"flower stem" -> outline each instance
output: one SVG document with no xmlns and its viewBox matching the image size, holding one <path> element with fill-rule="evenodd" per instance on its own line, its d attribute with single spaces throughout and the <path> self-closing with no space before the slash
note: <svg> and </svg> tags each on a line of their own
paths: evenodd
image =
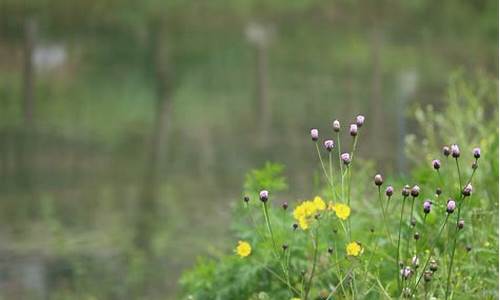
<svg viewBox="0 0 500 300">
<path fill-rule="evenodd" d="M 391 244 L 394 244 L 390 233 L 387 224 L 387 220 L 385 212 L 382 201 L 381 193 L 381 189 L 379 185 L 378 188 L 378 199 L 379 203 L 383 218 L 383 224 Z"/>
<path fill-rule="evenodd" d="M 397 253 L 397 258 L 396 263 L 397 267 L 396 271 L 396 275 L 398 279 L 398 287 L 400 291 L 401 289 L 401 279 L 399 275 L 399 271 L 400 251 L 400 246 L 401 236 L 401 232 L 403 217 L 404 209 L 407 196 L 404 196 L 402 205 L 401 210 L 398 234 Z"/>
<path fill-rule="evenodd" d="M 304 300 L 307 300 L 311 287 L 317 263 L 318 249 L 319 247 L 318 242 L 319 236 L 318 231 L 318 227 L 316 227 L 315 238 L 314 236 L 313 242 L 313 246 L 314 250 L 313 255 L 313 263 L 311 273 L 307 284 L 306 287 Z"/>
</svg>

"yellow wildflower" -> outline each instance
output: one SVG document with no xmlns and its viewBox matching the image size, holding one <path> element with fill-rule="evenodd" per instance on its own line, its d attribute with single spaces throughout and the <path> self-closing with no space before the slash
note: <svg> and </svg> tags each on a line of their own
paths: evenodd
<svg viewBox="0 0 500 300">
<path fill-rule="evenodd" d="M 332 210 L 335 211 L 336 216 L 342 220 L 345 220 L 350 216 L 351 210 L 349 206 L 345 204 L 339 203 L 333 205 Z"/>
<path fill-rule="evenodd" d="M 352 242 L 347 245 L 346 250 L 348 256 L 359 256 L 361 253 L 362 252 L 362 248 L 360 244 L 356 242 Z"/>
<path fill-rule="evenodd" d="M 246 257 L 250 255 L 252 250 L 251 246 L 248 242 L 244 241 L 239 241 L 235 251 L 236 251 L 236 254 L 243 258 L 244 257 Z"/>
<path fill-rule="evenodd" d="M 316 196 L 313 201 L 313 203 L 316 208 L 316 209 L 321 211 L 326 209 L 326 205 L 322 198 L 318 196 Z"/>
<path fill-rule="evenodd" d="M 305 230 L 309 228 L 310 222 L 315 215 L 320 211 L 326 210 L 326 205 L 324 201 L 317 195 L 312 201 L 308 200 L 304 201 L 296 207 L 293 213 L 293 217 L 298 221 L 300 227 Z"/>
</svg>

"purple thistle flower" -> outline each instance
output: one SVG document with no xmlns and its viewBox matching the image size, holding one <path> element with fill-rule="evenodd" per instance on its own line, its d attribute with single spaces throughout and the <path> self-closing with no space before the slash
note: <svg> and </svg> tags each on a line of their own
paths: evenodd
<svg viewBox="0 0 500 300">
<path fill-rule="evenodd" d="M 351 161 L 349 153 L 344 153 L 342 154 L 341 155 L 341 159 L 345 165 L 349 165 Z"/>
<path fill-rule="evenodd" d="M 449 199 L 451 200 L 448 200 L 446 212 L 450 214 L 453 213 L 456 207 L 456 204 L 454 200 L 453 199 Z"/>
<path fill-rule="evenodd" d="M 425 200 L 424 204 L 423 205 L 423 210 L 425 214 L 426 214 L 430 213 L 432 204 L 433 203 L 429 200 Z"/>
<path fill-rule="evenodd" d="M 269 193 L 267 190 L 262 190 L 261 192 L 260 190 L 259 196 L 260 200 L 265 203 L 266 202 L 268 201 Z"/>
<path fill-rule="evenodd" d="M 358 115 L 356 118 L 356 123 L 357 127 L 362 127 L 364 123 L 365 119 L 366 118 L 362 115 Z"/>
<path fill-rule="evenodd" d="M 420 262 L 418 257 L 416 256 L 415 255 L 412 259 L 412 265 L 416 268 L 420 267 L 419 266 L 419 262 Z"/>
<path fill-rule="evenodd" d="M 460 150 L 457 144 L 452 144 L 451 147 L 451 153 L 452 157 L 457 158 L 461 157 L 460 156 Z"/>
<path fill-rule="evenodd" d="M 310 134 L 313 141 L 317 141 L 319 138 L 319 133 L 318 129 L 314 128 L 310 130 Z"/>
<path fill-rule="evenodd" d="M 433 168 L 436 170 L 439 170 L 441 166 L 441 164 L 440 160 L 435 159 L 435 160 L 432 161 Z"/>
<path fill-rule="evenodd" d="M 324 145 L 327 151 L 331 152 L 333 150 L 334 146 L 334 141 L 332 140 L 325 140 L 324 143 Z"/>
<path fill-rule="evenodd" d="M 354 137 L 357 135 L 358 131 L 358 126 L 355 124 L 351 124 L 350 127 L 350 135 Z"/>
<path fill-rule="evenodd" d="M 420 192 L 420 187 L 417 185 L 416 185 L 412 187 L 411 191 L 411 195 L 414 197 L 418 197 Z"/>
<path fill-rule="evenodd" d="M 457 225 L 458 229 L 463 229 L 465 224 L 464 220 L 462 219 L 458 221 Z"/>
<path fill-rule="evenodd" d="M 481 155 L 481 151 L 480 148 L 474 148 L 473 151 L 473 156 L 477 159 L 479 159 Z"/>
<path fill-rule="evenodd" d="M 462 193 L 465 197 L 470 196 L 473 191 L 473 188 L 471 184 L 469 184 L 471 183 L 467 184 L 465 188 L 463 189 Z"/>
<path fill-rule="evenodd" d="M 402 194 L 404 197 L 408 197 L 410 194 L 410 187 L 409 185 L 405 185 L 402 190 Z"/>
<path fill-rule="evenodd" d="M 333 129 L 335 132 L 339 132 L 340 130 L 340 122 L 338 120 L 334 120 L 332 124 L 333 128 Z"/>
<path fill-rule="evenodd" d="M 443 155 L 447 157 L 450 155 L 450 148 L 448 146 L 444 146 L 442 149 Z"/>
<path fill-rule="evenodd" d="M 375 185 L 380 186 L 383 184 L 383 179 L 382 175 L 378 174 L 376 174 L 374 178 L 374 181 Z"/>
<path fill-rule="evenodd" d="M 386 189 L 385 193 L 387 197 L 391 197 L 393 195 L 394 191 L 394 190 L 392 186 L 388 186 Z"/>
<path fill-rule="evenodd" d="M 412 272 L 411 268 L 408 266 L 406 266 L 406 267 L 400 270 L 401 277 L 406 280 L 407 279 L 411 276 Z"/>
</svg>

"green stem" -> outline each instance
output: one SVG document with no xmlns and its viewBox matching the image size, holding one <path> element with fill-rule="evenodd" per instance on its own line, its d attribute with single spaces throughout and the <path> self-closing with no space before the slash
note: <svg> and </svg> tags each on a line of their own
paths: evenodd
<svg viewBox="0 0 500 300">
<path fill-rule="evenodd" d="M 338 132 L 337 133 L 337 146 L 339 162 L 339 168 L 341 176 L 341 201 L 344 201 L 344 191 L 343 174 L 343 165 L 341 157 L 341 151 L 340 140 L 340 136 Z"/>
<path fill-rule="evenodd" d="M 387 225 L 387 221 L 385 211 L 383 206 L 381 194 L 381 189 L 379 185 L 378 188 L 378 199 L 379 203 L 383 218 L 383 224 L 390 242 L 392 243 L 390 244 L 394 244 L 390 233 Z"/>
<path fill-rule="evenodd" d="M 319 237 L 318 232 L 318 227 L 316 227 L 315 238 L 314 236 L 313 243 L 314 252 L 313 255 L 313 264 L 310 276 L 307 284 L 306 287 L 304 300 L 307 300 L 311 288 L 312 282 L 314 275 L 317 263 L 318 248 L 318 241 Z"/>
<path fill-rule="evenodd" d="M 409 227 L 410 227 L 407 243 L 406 259 L 410 257 L 410 248 L 411 240 L 413 233 L 412 226 L 414 207 L 415 197 L 412 197 L 412 200 L 410 214 L 410 218 Z"/>
<path fill-rule="evenodd" d="M 401 279 L 399 275 L 400 271 L 399 263 L 400 259 L 400 251 L 401 231 L 403 218 L 404 210 L 406 199 L 408 197 L 404 196 L 403 201 L 402 207 L 401 208 L 401 212 L 399 226 L 398 238 L 397 249 L 397 261 L 396 259 L 397 270 L 396 275 L 398 279 L 398 287 L 400 291 L 401 289 Z"/>
</svg>

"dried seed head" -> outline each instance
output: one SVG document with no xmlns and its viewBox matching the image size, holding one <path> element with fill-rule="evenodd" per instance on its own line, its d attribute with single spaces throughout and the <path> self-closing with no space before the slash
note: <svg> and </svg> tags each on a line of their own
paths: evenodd
<svg viewBox="0 0 500 300">
<path fill-rule="evenodd" d="M 411 191 L 411 195 L 414 197 L 418 197 L 420 192 L 420 187 L 417 185 L 416 185 L 412 187 Z"/>
<path fill-rule="evenodd" d="M 334 141 L 332 140 L 325 140 L 324 142 L 324 146 L 327 151 L 331 152 L 334 148 Z"/>
<path fill-rule="evenodd" d="M 310 130 L 311 139 L 314 141 L 317 141 L 319 138 L 319 133 L 318 129 L 314 128 Z"/>
<path fill-rule="evenodd" d="M 295 222 L 292 226 L 293 230 L 296 230 L 298 228 L 298 224 L 296 223 Z"/>
<path fill-rule="evenodd" d="M 447 157 L 449 156 L 451 152 L 450 153 L 450 148 L 448 146 L 444 146 L 442 149 L 443 155 Z"/>
<path fill-rule="evenodd" d="M 441 188 L 436 188 L 436 195 L 438 196 L 442 194 L 442 192 Z"/>
<path fill-rule="evenodd" d="M 456 204 L 454 200 L 453 199 L 449 199 L 447 205 L 447 209 L 446 209 L 449 214 L 453 213 L 456 207 Z"/>
<path fill-rule="evenodd" d="M 416 225 L 416 219 L 414 218 L 412 218 L 410 223 L 412 227 L 415 227 Z"/>
<path fill-rule="evenodd" d="M 462 193 L 465 197 L 470 196 L 473 191 L 473 188 L 471 184 L 469 184 L 471 183 L 467 184 L 465 188 L 463 189 Z"/>
<path fill-rule="evenodd" d="M 434 259 L 432 259 L 429 264 L 429 268 L 432 272 L 436 272 L 438 269 L 438 264 L 436 260 Z"/>
<path fill-rule="evenodd" d="M 328 253 L 331 254 L 333 253 L 333 248 L 331 247 L 328 248 Z"/>
<path fill-rule="evenodd" d="M 247 203 L 251 200 L 250 199 L 249 197 L 245 195 L 243 199 L 244 202 Z"/>
<path fill-rule="evenodd" d="M 382 175 L 378 174 L 376 174 L 374 178 L 374 181 L 375 185 L 380 186 L 383 184 L 383 180 Z"/>
<path fill-rule="evenodd" d="M 466 251 L 469 252 L 472 250 L 472 246 L 471 245 L 467 245 L 466 247 Z"/>
<path fill-rule="evenodd" d="M 356 118 L 356 124 L 358 127 L 362 127 L 364 123 L 365 119 L 366 118 L 362 115 L 358 115 Z"/>
<path fill-rule="evenodd" d="M 450 149 L 452 157 L 457 158 L 461 157 L 460 156 L 460 150 L 458 145 L 456 144 L 452 144 Z"/>
<path fill-rule="evenodd" d="M 424 200 L 423 206 L 423 210 L 425 214 L 426 214 L 430 213 L 431 209 L 432 203 L 430 200 L 426 200 L 425 202 Z"/>
<path fill-rule="evenodd" d="M 282 247 L 283 251 L 286 251 L 288 248 L 288 244 L 283 244 Z"/>
<path fill-rule="evenodd" d="M 463 229 L 465 224 L 464 220 L 462 219 L 458 221 L 457 225 L 458 229 Z"/>
<path fill-rule="evenodd" d="M 430 282 L 432 280 L 433 272 L 428 270 L 424 272 L 424 281 L 426 282 Z"/>
<path fill-rule="evenodd" d="M 479 159 L 481 155 L 481 151 L 480 148 L 474 148 L 473 151 L 473 156 L 477 159 Z"/>
<path fill-rule="evenodd" d="M 339 132 L 340 130 L 340 122 L 338 120 L 334 120 L 332 125 L 333 129 L 335 132 Z"/>
<path fill-rule="evenodd" d="M 265 203 L 266 202 L 268 201 L 269 194 L 267 190 L 262 190 L 261 192 L 260 190 L 259 196 L 260 200 Z"/>
<path fill-rule="evenodd" d="M 282 207 L 285 211 L 286 210 L 288 209 L 288 204 L 285 200 L 285 202 L 283 202 Z"/>
<path fill-rule="evenodd" d="M 349 131 L 351 136 L 355 137 L 357 135 L 358 131 L 358 126 L 355 124 L 351 124 L 350 127 L 350 131 Z"/>
<path fill-rule="evenodd" d="M 404 197 L 408 197 L 410 194 L 410 187 L 409 185 L 405 185 L 402 190 L 402 194 Z"/>
<path fill-rule="evenodd" d="M 441 166 L 441 164 L 440 160 L 435 159 L 435 160 L 432 161 L 433 168 L 436 170 L 439 170 Z"/>
<path fill-rule="evenodd" d="M 420 234 L 417 232 L 415 232 L 414 235 L 414 239 L 418 241 L 420 238 Z"/>
<path fill-rule="evenodd" d="M 342 154 L 341 155 L 341 159 L 345 165 L 349 165 L 351 161 L 350 156 L 350 154 L 348 153 L 344 153 Z"/>
<path fill-rule="evenodd" d="M 388 186 L 386 189 L 385 193 L 387 197 L 391 197 L 393 195 L 394 191 L 394 190 L 392 186 Z"/>
</svg>

